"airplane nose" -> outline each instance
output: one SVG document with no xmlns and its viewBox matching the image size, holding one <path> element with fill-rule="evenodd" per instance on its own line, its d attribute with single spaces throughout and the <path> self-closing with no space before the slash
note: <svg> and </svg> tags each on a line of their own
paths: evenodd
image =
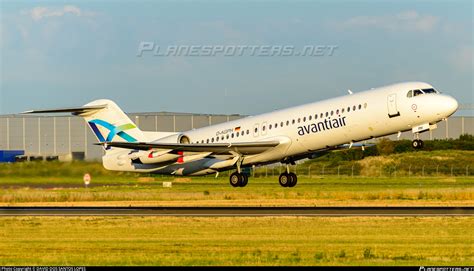
<svg viewBox="0 0 474 271">
<path fill-rule="evenodd" d="M 457 111 L 459 105 L 456 99 L 450 96 L 447 96 L 445 97 L 444 106 L 446 109 L 448 116 L 452 114 Z"/>
</svg>

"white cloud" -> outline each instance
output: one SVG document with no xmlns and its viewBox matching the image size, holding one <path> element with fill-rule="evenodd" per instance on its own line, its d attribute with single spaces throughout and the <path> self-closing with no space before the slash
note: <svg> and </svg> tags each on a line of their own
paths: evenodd
<svg viewBox="0 0 474 271">
<path fill-rule="evenodd" d="M 21 13 L 30 16 L 33 20 L 38 21 L 50 17 L 60 17 L 64 16 L 68 14 L 80 17 L 83 16 L 92 16 L 95 14 L 91 12 L 86 12 L 82 11 L 79 7 L 71 5 L 67 5 L 57 8 L 49 7 L 45 7 L 39 6 L 23 12 Z"/>
<path fill-rule="evenodd" d="M 341 22 L 336 23 L 336 27 L 339 29 L 366 28 L 368 27 L 381 29 L 389 31 L 402 31 L 425 32 L 429 32 L 435 29 L 439 22 L 439 18 L 431 15 L 422 15 L 413 10 L 410 10 L 391 15 L 371 16 L 359 16 L 353 17 Z"/>
</svg>

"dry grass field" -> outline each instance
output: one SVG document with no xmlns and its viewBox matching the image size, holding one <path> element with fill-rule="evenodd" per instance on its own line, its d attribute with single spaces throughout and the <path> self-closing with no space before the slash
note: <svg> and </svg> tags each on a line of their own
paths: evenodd
<svg viewBox="0 0 474 271">
<path fill-rule="evenodd" d="M 2 217 L 0 221 L 0 265 L 474 265 L 474 236 L 472 232 L 474 217 L 249 217 L 62 217 Z"/>
</svg>

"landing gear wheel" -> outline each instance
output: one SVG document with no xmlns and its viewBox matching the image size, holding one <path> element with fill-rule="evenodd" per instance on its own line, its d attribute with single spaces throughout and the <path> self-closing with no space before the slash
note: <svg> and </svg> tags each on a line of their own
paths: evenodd
<svg viewBox="0 0 474 271">
<path fill-rule="evenodd" d="M 423 144 L 424 145 L 422 140 L 416 139 L 412 141 L 412 147 L 415 149 L 419 149 L 423 148 Z"/>
<path fill-rule="evenodd" d="M 234 187 L 238 187 L 241 186 L 242 182 L 244 178 L 243 175 L 238 173 L 239 172 L 235 172 L 233 173 L 232 173 L 229 179 L 230 180 L 230 184 Z"/>
<path fill-rule="evenodd" d="M 245 187 L 247 185 L 248 181 L 248 176 L 245 174 L 239 174 L 242 176 L 242 180 L 240 184 L 240 187 Z"/>
<path fill-rule="evenodd" d="M 288 187 L 291 182 L 291 177 L 285 172 L 281 174 L 280 174 L 279 178 L 279 182 L 282 187 Z"/>
<path fill-rule="evenodd" d="M 289 175 L 291 181 L 288 186 L 289 187 L 294 187 L 297 183 L 297 175 L 294 173 L 291 172 L 287 175 Z"/>
</svg>

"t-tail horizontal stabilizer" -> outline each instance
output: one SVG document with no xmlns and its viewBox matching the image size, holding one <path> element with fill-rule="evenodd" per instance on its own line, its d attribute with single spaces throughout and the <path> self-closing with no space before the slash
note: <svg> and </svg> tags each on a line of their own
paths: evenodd
<svg viewBox="0 0 474 271">
<path fill-rule="evenodd" d="M 71 113 L 74 115 L 83 115 L 89 113 L 95 112 L 99 110 L 103 109 L 107 107 L 107 105 L 96 105 L 92 106 L 86 106 L 80 107 L 64 108 L 52 109 L 38 110 L 34 110 L 26 111 L 19 114 L 32 114 L 51 113 Z"/>
</svg>

